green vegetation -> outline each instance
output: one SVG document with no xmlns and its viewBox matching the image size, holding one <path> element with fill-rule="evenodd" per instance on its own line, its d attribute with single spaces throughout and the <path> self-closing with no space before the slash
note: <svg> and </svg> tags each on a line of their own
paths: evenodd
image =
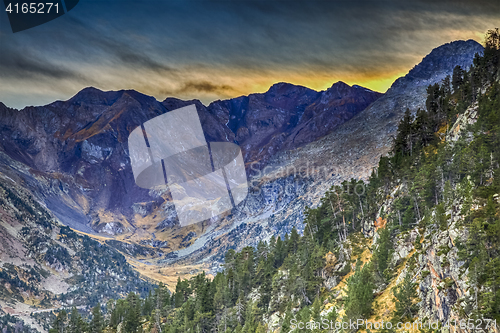
<svg viewBox="0 0 500 333">
<path fill-rule="evenodd" d="M 373 281 L 371 268 L 369 264 L 361 267 L 361 261 L 358 261 L 356 267 L 356 272 L 348 280 L 348 293 L 345 302 L 345 311 L 348 318 L 365 319 L 369 318 L 372 313 L 373 309 L 372 307 L 374 298 L 373 291 L 375 288 Z"/>
<path fill-rule="evenodd" d="M 413 321 L 416 315 L 419 307 L 415 303 L 416 298 L 417 300 L 418 295 L 416 290 L 417 284 L 413 282 L 411 277 L 409 273 L 406 273 L 405 277 L 401 284 L 393 291 L 395 298 L 394 298 L 396 310 L 394 313 L 394 320 L 402 322 Z"/>
<path fill-rule="evenodd" d="M 2 333 L 37 333 L 37 331 L 24 323 L 22 320 L 9 314 L 5 314 L 5 315 L 0 316 L 0 328 L 2 328 Z"/>
</svg>

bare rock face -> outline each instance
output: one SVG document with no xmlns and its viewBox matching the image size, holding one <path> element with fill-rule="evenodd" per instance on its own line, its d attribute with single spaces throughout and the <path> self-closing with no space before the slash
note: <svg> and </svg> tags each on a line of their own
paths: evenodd
<svg viewBox="0 0 500 333">
<path fill-rule="evenodd" d="M 382 94 L 357 86 L 352 87 L 342 82 L 338 82 L 325 91 L 317 92 L 307 88 L 286 83 L 278 83 L 272 86 L 266 93 L 256 94 L 225 101 L 218 101 L 209 105 L 208 110 L 226 124 L 236 136 L 237 141 L 243 150 L 246 163 L 253 163 L 255 169 L 261 169 L 273 155 L 281 151 L 295 149 L 328 134 L 341 124 L 347 121 L 381 96 Z"/>
<path fill-rule="evenodd" d="M 197 103 L 200 117 L 205 125 L 205 132 L 209 141 L 234 141 L 234 135 L 213 117 L 200 102 L 196 101 L 164 103 L 167 107 L 153 98 L 133 91 L 105 92 L 92 88 L 86 88 L 67 101 L 60 101 L 41 107 L 30 107 L 20 111 L 0 105 L 0 128 L 2 135 L 0 149 L 14 159 L 31 168 L 31 172 L 23 177 L 29 187 L 43 199 L 49 208 L 67 225 L 86 232 L 93 231 L 88 227 L 112 234 L 134 229 L 133 222 L 135 203 L 152 202 L 148 207 L 150 212 L 165 200 L 135 185 L 128 155 L 127 139 L 130 132 L 144 122 L 183 104 Z M 100 221 L 108 221 L 102 216 L 107 214 L 112 223 L 99 226 Z"/>
</svg>

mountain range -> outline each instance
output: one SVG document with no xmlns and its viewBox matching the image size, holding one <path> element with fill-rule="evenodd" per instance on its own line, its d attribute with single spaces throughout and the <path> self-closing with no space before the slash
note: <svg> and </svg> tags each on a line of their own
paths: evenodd
<svg viewBox="0 0 500 333">
<path fill-rule="evenodd" d="M 69 292 L 82 288 L 92 288 L 112 262 L 120 266 L 106 281 L 127 281 L 144 293 L 152 280 L 168 281 L 157 271 L 166 266 L 184 267 L 178 271 L 193 274 L 200 270 L 217 271 L 226 251 L 256 245 L 258 241 L 289 233 L 293 226 L 303 231 L 304 208 L 317 206 L 321 197 L 333 185 L 352 178 L 366 180 L 380 159 L 391 147 L 400 120 L 407 108 L 413 113 L 425 106 L 428 86 L 451 76 L 455 67 L 470 68 L 475 54 L 483 52 L 483 47 L 473 40 L 451 42 L 436 48 L 404 76 L 396 80 L 385 95 L 359 86 L 337 82 L 324 92 L 286 83 L 276 83 L 266 92 L 214 102 L 206 106 L 197 100 L 187 101 L 171 98 L 160 101 L 132 90 L 104 92 L 94 88 L 86 88 L 67 101 L 59 101 L 43 106 L 14 110 L 0 103 L 0 197 L 2 201 L 0 211 L 2 246 L 0 279 L 14 281 L 22 275 L 40 277 L 32 280 L 31 292 L 20 282 L 16 288 L 4 287 L 0 304 L 4 309 L 8 304 L 13 313 L 28 310 L 16 304 L 36 304 L 55 299 L 62 305 L 78 304 L 81 295 Z M 241 147 L 251 187 L 248 198 L 232 211 L 212 220 L 181 228 L 167 188 L 142 189 L 135 185 L 128 154 L 127 140 L 130 132 L 151 118 L 190 104 L 196 105 L 207 141 L 235 142 Z M 87 267 L 93 266 L 92 279 L 81 280 Z M 95 257 L 95 262 L 90 262 L 86 256 Z M 54 284 L 65 288 L 53 288 Z"/>
</svg>

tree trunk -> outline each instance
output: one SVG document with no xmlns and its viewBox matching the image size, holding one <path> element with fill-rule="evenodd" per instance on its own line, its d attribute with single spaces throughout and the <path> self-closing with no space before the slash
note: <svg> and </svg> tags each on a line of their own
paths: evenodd
<svg viewBox="0 0 500 333">
<path fill-rule="evenodd" d="M 415 196 L 414 198 L 413 196 L 416 207 L 419 220 L 420 222 L 421 218 L 419 210 L 418 203 Z"/>
</svg>

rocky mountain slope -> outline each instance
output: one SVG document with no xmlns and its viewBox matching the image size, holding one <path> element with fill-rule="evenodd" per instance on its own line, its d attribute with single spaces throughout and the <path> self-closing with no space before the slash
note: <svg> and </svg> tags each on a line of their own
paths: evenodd
<svg viewBox="0 0 500 333">
<path fill-rule="evenodd" d="M 34 321 L 30 314 L 37 311 L 46 312 L 66 306 L 81 306 L 85 307 L 119 297 L 124 293 L 134 291 L 145 295 L 153 287 L 152 283 L 137 273 L 127 262 L 124 256 L 114 249 L 87 236 L 77 234 L 69 228 L 59 223 L 50 210 L 22 185 L 22 179 L 19 174 L 30 173 L 29 168 L 0 152 L 0 237 L 0 313 L 20 317 L 39 331 L 46 331 Z"/>
<path fill-rule="evenodd" d="M 252 163 L 254 168 L 261 169 L 273 155 L 281 151 L 294 149 L 311 142 L 329 133 L 338 126 L 350 119 L 380 97 L 382 94 L 367 89 L 359 86 L 349 86 L 342 82 L 337 82 L 325 91 L 317 92 L 307 88 L 285 83 L 278 83 L 274 85 L 264 94 L 255 94 L 225 101 L 218 101 L 210 104 L 207 109 L 215 115 L 221 123 L 226 123 L 228 127 L 236 135 L 235 139 L 242 148 L 246 163 Z"/>
</svg>

